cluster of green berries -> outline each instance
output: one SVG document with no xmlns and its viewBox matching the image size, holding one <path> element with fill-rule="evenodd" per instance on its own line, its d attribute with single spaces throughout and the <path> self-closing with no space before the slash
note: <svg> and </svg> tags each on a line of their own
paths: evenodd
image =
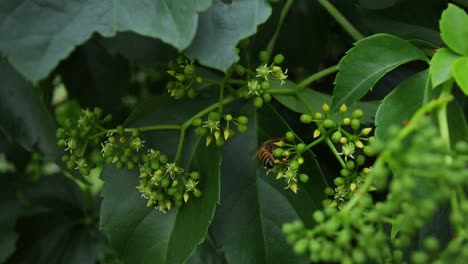
<svg viewBox="0 0 468 264">
<path fill-rule="evenodd" d="M 312 262 L 367 263 L 371 261 L 379 263 L 468 263 L 468 232 L 468 223 L 464 220 L 468 215 L 468 203 L 463 192 L 468 188 L 468 145 L 466 141 L 456 143 L 454 149 L 450 149 L 439 135 L 436 127 L 430 123 L 430 118 L 424 117 L 426 122 L 410 135 L 404 138 L 400 137 L 399 129 L 393 129 L 388 142 L 383 143 L 376 140 L 369 145 L 368 153 L 381 154 L 366 179 L 374 184 L 379 189 L 389 191 L 385 201 L 374 201 L 369 192 L 370 188 L 358 190 L 349 202 L 344 202 L 341 208 L 327 206 L 322 210 L 315 211 L 312 216 L 316 224 L 312 229 L 306 229 L 301 221 L 284 224 L 283 230 L 289 243 L 297 254 L 308 254 Z M 418 232 L 431 218 L 439 206 L 451 202 L 450 222 L 455 228 L 454 240 L 441 242 L 434 234 L 425 235 L 421 248 L 414 251 L 408 250 Z M 391 236 L 386 228 L 390 222 L 395 235 Z"/>
<path fill-rule="evenodd" d="M 196 127 L 195 130 L 195 134 L 199 136 L 206 136 L 206 146 L 210 145 L 214 140 L 217 146 L 220 147 L 224 145 L 227 140 L 233 137 L 235 133 L 233 127 L 235 126 L 239 132 L 244 133 L 247 131 L 248 118 L 246 116 L 242 116 L 234 117 L 230 114 L 226 114 L 223 116 L 218 112 L 210 112 L 204 122 L 202 118 L 196 118 L 192 120 L 192 126 Z"/>
<path fill-rule="evenodd" d="M 367 176 L 372 170 L 366 166 L 366 157 L 369 147 L 364 143 L 372 142 L 376 139 L 370 135 L 373 129 L 370 127 L 361 128 L 361 120 L 364 114 L 362 110 L 357 109 L 348 114 L 348 107 L 344 104 L 340 106 L 339 110 L 340 114 L 339 121 L 335 122 L 330 113 L 330 106 L 326 103 L 322 105 L 322 112 L 317 112 L 313 115 L 304 114 L 300 117 L 300 121 L 305 124 L 314 123 L 317 127 L 314 131 L 313 138 L 325 137 L 331 141 L 332 146 L 342 158 L 342 168 L 339 176 L 334 179 L 335 188 L 326 188 L 325 193 L 332 198 L 324 201 L 325 205 L 341 208 L 349 199 L 355 195 L 360 185 L 364 183 Z M 337 145 L 341 152 L 335 149 Z"/>
<path fill-rule="evenodd" d="M 89 175 L 90 170 L 103 162 L 99 152 L 101 139 L 98 135 L 105 130 L 102 125 L 110 121 L 112 116 L 108 115 L 102 118 L 102 111 L 99 107 L 92 110 L 88 109 L 83 110 L 77 121 L 69 119 L 65 120 L 63 127 L 57 129 L 56 135 L 58 140 L 58 146 L 64 149 L 65 154 L 62 156 L 62 160 L 66 165 L 67 168 L 71 170 L 76 169 L 81 175 L 85 176 Z"/>
<path fill-rule="evenodd" d="M 299 181 L 303 183 L 308 182 L 309 178 L 307 174 L 299 172 L 299 167 L 304 163 L 304 159 L 301 154 L 306 150 L 306 146 L 303 142 L 295 144 L 296 137 L 292 131 L 288 131 L 283 138 L 276 140 L 272 140 L 265 142 L 259 152 L 259 156 L 264 162 L 268 162 L 268 156 L 270 152 L 274 160 L 274 166 L 267 173 L 272 172 L 276 173 L 276 180 L 284 180 L 286 185 L 285 189 L 289 189 L 297 194 Z"/>
<path fill-rule="evenodd" d="M 193 88 L 193 85 L 197 83 L 203 83 L 203 78 L 197 75 L 197 69 L 193 61 L 188 61 L 184 56 L 180 56 L 174 61 L 169 62 L 168 69 L 169 67 L 168 73 L 176 79 L 167 83 L 168 92 L 173 98 L 179 99 L 183 97 L 187 94 L 188 97 L 193 98 L 196 96 L 196 92 Z"/>
<path fill-rule="evenodd" d="M 283 71 L 283 69 L 279 66 L 284 60 L 284 56 L 281 54 L 277 54 L 274 58 L 272 63 L 268 66 L 268 56 L 266 51 L 262 51 L 259 55 L 262 65 L 256 68 L 255 78 L 248 81 L 247 86 L 248 90 L 246 96 L 249 97 L 254 96 L 253 105 L 257 108 L 261 108 L 264 102 L 269 102 L 272 98 L 271 94 L 267 92 L 270 87 L 270 80 L 279 80 L 283 84 L 288 77 L 287 70 Z"/>
<path fill-rule="evenodd" d="M 195 171 L 187 173 L 175 163 L 169 163 L 167 156 L 156 150 L 150 149 L 146 155 L 142 157 L 142 162 L 139 166 L 140 172 L 139 178 L 141 183 L 136 188 L 141 192 L 141 196 L 147 200 L 147 207 L 153 207 L 162 212 L 168 211 L 175 205 L 179 207 L 188 202 L 191 196 L 198 198 L 203 194 L 197 187 L 200 177 L 200 173 Z"/>
<path fill-rule="evenodd" d="M 145 141 L 140 139 L 138 129 L 133 129 L 130 135 L 126 135 L 125 129 L 121 126 L 117 126 L 116 133 L 108 133 L 106 136 L 107 140 L 101 144 L 101 150 L 102 156 L 107 164 L 111 164 L 111 163 L 116 165 L 116 167 L 120 169 L 125 167 L 130 170 L 135 169 L 144 154 L 139 154 L 140 150 L 144 149 L 144 145 Z"/>
</svg>

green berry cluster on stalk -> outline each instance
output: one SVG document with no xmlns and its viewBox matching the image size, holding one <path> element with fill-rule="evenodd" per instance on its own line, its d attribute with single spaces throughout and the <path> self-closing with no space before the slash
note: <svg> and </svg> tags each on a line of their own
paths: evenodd
<svg viewBox="0 0 468 264">
<path fill-rule="evenodd" d="M 262 51 L 259 55 L 262 65 L 258 66 L 256 69 L 255 77 L 249 80 L 247 84 L 248 91 L 247 93 L 247 97 L 255 96 L 253 104 L 256 108 L 261 108 L 264 102 L 269 102 L 272 98 L 271 94 L 267 92 L 270 87 L 270 80 L 280 80 L 282 85 L 288 77 L 287 70 L 283 70 L 279 65 L 284 61 L 284 56 L 281 54 L 277 54 L 274 58 L 272 63 L 268 64 L 268 56 L 266 51 Z"/>
<path fill-rule="evenodd" d="M 201 118 L 196 118 L 192 120 L 192 126 L 196 127 L 195 130 L 195 134 L 199 136 L 206 136 L 206 146 L 210 145 L 214 141 L 217 146 L 220 147 L 224 145 L 226 141 L 234 136 L 235 132 L 233 129 L 234 125 L 240 133 L 245 133 L 247 130 L 248 119 L 246 116 L 242 116 L 234 117 L 230 114 L 226 114 L 223 116 L 218 112 L 214 111 L 209 113 L 205 121 Z"/>
<path fill-rule="evenodd" d="M 140 172 L 139 178 L 141 183 L 136 188 L 141 192 L 141 196 L 147 200 L 147 207 L 153 207 L 162 212 L 168 211 L 175 205 L 179 207 L 188 202 L 190 197 L 193 196 L 197 198 L 201 197 L 202 193 L 197 187 L 200 177 L 200 173 L 195 171 L 190 173 L 186 172 L 175 163 L 169 163 L 166 155 L 157 150 L 149 149 L 147 155 L 142 157 L 142 162 L 139 166 Z"/>
<path fill-rule="evenodd" d="M 316 224 L 312 229 L 305 228 L 302 222 L 297 221 L 283 225 L 283 232 L 297 254 L 307 254 L 312 262 L 365 263 L 372 261 L 379 263 L 468 263 L 468 222 L 463 220 L 468 217 L 468 202 L 464 193 L 468 186 L 468 145 L 466 141 L 457 142 L 452 150 L 446 143 L 428 117 L 424 117 L 414 125 L 417 129 L 409 133 L 398 128 L 392 128 L 387 142 L 374 141 L 368 146 L 367 153 L 379 156 L 366 177 L 366 182 L 361 185 L 352 197 L 344 200 L 340 206 L 325 206 L 324 209 L 315 211 L 312 216 Z M 432 235 L 427 236 L 419 250 L 413 251 L 407 250 L 420 229 L 428 222 L 439 207 L 449 202 L 451 206 L 450 221 L 455 230 L 454 239 L 445 242 Z M 387 191 L 387 197 L 382 201 L 375 201 L 369 192 L 374 188 Z M 394 236 L 390 236 L 388 229 L 389 224 L 396 231 Z"/>
<path fill-rule="evenodd" d="M 169 94 L 176 99 L 181 99 L 186 95 L 191 98 L 193 98 L 196 96 L 196 92 L 193 88 L 194 84 L 203 82 L 203 78 L 197 75 L 197 69 L 195 65 L 193 60 L 189 60 L 182 56 L 180 56 L 174 61 L 169 62 L 168 69 L 169 67 L 168 73 L 176 79 L 167 83 L 167 88 Z"/>
<path fill-rule="evenodd" d="M 334 179 L 335 188 L 328 187 L 324 192 L 331 197 L 323 202 L 328 206 L 341 208 L 349 199 L 355 195 L 359 188 L 366 180 L 367 175 L 372 171 L 366 164 L 366 159 L 367 151 L 369 147 L 365 144 L 373 141 L 375 137 L 371 136 L 372 127 L 367 127 L 361 128 L 361 119 L 365 113 L 360 109 L 355 109 L 352 113 L 348 113 L 348 108 L 344 103 L 339 109 L 341 117 L 339 121 L 337 122 L 330 118 L 330 106 L 326 103 L 322 105 L 322 112 L 317 112 L 313 115 L 304 114 L 300 117 L 300 121 L 305 124 L 314 123 L 317 128 L 314 130 L 313 137 L 315 139 L 325 140 L 338 159 L 341 165 L 340 175 Z"/>
<path fill-rule="evenodd" d="M 139 132 L 136 128 L 129 136 L 124 132 L 124 128 L 118 125 L 116 133 L 109 133 L 106 135 L 107 139 L 102 145 L 101 151 L 103 157 L 108 164 L 115 164 L 117 168 L 121 169 L 125 167 L 130 170 L 134 169 L 140 161 L 142 155 L 139 154 L 144 147 L 145 141 L 140 139 Z"/>
<path fill-rule="evenodd" d="M 58 140 L 58 146 L 64 149 L 62 160 L 68 169 L 73 170 L 77 170 L 81 175 L 85 176 L 89 175 L 90 170 L 102 163 L 102 158 L 99 152 L 102 137 L 94 136 L 104 131 L 103 125 L 111 120 L 111 116 L 109 115 L 102 118 L 102 111 L 99 107 L 92 110 L 88 109 L 83 110 L 77 120 L 66 119 L 63 127 L 57 129 L 56 135 Z"/>
<path fill-rule="evenodd" d="M 296 137 L 292 131 L 288 131 L 282 139 L 270 143 L 268 143 L 275 147 L 271 147 L 273 156 L 275 159 L 275 166 L 271 169 L 269 171 L 276 173 L 276 180 L 283 180 L 286 184 L 285 189 L 289 189 L 295 193 L 299 190 L 298 185 L 299 181 L 304 183 L 308 182 L 309 178 L 307 174 L 299 172 L 299 168 L 305 162 L 301 154 L 305 151 L 306 145 L 303 143 L 295 143 Z"/>
</svg>

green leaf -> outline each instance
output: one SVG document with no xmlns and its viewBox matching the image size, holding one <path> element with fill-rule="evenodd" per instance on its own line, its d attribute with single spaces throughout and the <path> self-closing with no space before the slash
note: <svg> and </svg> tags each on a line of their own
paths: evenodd
<svg viewBox="0 0 468 264">
<path fill-rule="evenodd" d="M 456 82 L 461 89 L 464 93 L 466 95 L 468 95 L 468 56 L 464 56 L 464 57 L 457 59 L 453 65 L 452 72 L 452 74 Z"/>
<path fill-rule="evenodd" d="M 74 182 L 61 175 L 43 177 L 37 185 L 32 185 L 23 193 L 20 189 L 17 193 L 23 196 L 23 201 L 28 204 L 27 210 L 17 223 L 16 228 L 20 234 L 16 245 L 16 250 L 6 263 L 19 264 L 23 263 L 52 264 L 68 263 L 72 264 L 87 263 L 96 263 L 98 259 L 97 249 L 104 241 L 97 228 L 96 216 L 92 214 L 94 208 L 87 208 L 81 191 Z"/>
<path fill-rule="evenodd" d="M 314 209 L 321 207 L 321 202 L 324 198 L 323 190 L 326 184 L 322 174 L 311 152 L 305 153 L 306 160 L 301 170 L 307 169 L 311 180 L 307 183 L 300 185 L 297 194 L 284 189 L 284 182 L 275 180 L 275 175 L 267 175 L 256 155 L 257 148 L 264 140 L 281 136 L 290 129 L 272 108 L 268 106 L 264 106 L 257 115 L 250 104 L 244 107 L 234 105 L 235 109 L 242 109 L 244 114 L 249 117 L 249 129 L 245 134 L 237 135 L 226 144 L 223 151 L 222 180 L 222 187 L 221 202 L 217 209 L 211 232 L 218 248 L 224 249 L 224 255 L 228 263 L 308 263 L 306 259 L 295 255 L 287 243 L 281 231 L 282 224 L 299 218 L 310 225 L 311 221 L 311 214 Z"/>
<path fill-rule="evenodd" d="M 452 4 L 449 4 L 448 7 L 442 14 L 440 22 L 440 29 L 442 38 L 449 48 L 459 54 L 464 55 L 468 55 L 468 16 L 464 10 Z"/>
<path fill-rule="evenodd" d="M 194 155 L 191 170 L 199 170 L 202 176 L 199 186 L 204 195 L 198 199 L 192 197 L 187 205 L 181 208 L 174 208 L 169 212 L 165 214 L 146 207 L 146 202 L 135 188 L 138 184 L 138 173 L 134 171 L 121 170 L 111 167 L 105 168 L 102 176 L 105 182 L 103 190 L 103 201 L 101 213 L 101 227 L 108 235 L 111 243 L 124 262 L 129 263 L 184 263 L 206 236 L 209 223 L 213 216 L 215 207 L 219 199 L 219 156 L 215 147 L 206 148 L 203 144 L 198 144 L 197 150 Z"/>
<path fill-rule="evenodd" d="M 0 89 L 0 127 L 5 131 L 12 141 L 18 142 L 20 145 L 29 151 L 39 150 L 47 160 L 54 160 L 58 158 L 61 152 L 57 146 L 55 134 L 56 124 L 52 116 L 48 111 L 42 100 L 42 96 L 37 88 L 34 87 L 28 82 L 18 75 L 10 65 L 4 61 L 0 60 L 0 78 L 2 81 L 2 89 Z"/>
<path fill-rule="evenodd" d="M 457 101 L 453 99 L 447 106 L 448 129 L 450 134 L 450 143 L 454 146 L 456 142 L 461 141 L 466 141 L 468 138 L 468 124 L 462 109 Z"/>
<path fill-rule="evenodd" d="M 198 59 L 201 64 L 220 70 L 225 71 L 235 62 L 240 58 L 235 51 L 235 47 L 240 40 L 252 35 L 256 32 L 258 25 L 266 21 L 271 13 L 271 7 L 263 0 L 237 0 L 232 2 L 226 1 L 215 1 L 212 7 L 205 12 L 201 14 L 196 35 L 193 41 L 184 53 L 191 58 Z"/>
<path fill-rule="evenodd" d="M 332 98 L 330 95 L 316 91 L 310 88 L 304 88 L 293 94 L 277 94 L 273 93 L 273 97 L 286 107 L 296 112 L 301 113 L 312 114 L 316 112 L 322 112 L 322 106 L 324 103 L 331 104 Z M 363 123 L 372 123 L 376 112 L 380 102 L 376 101 L 359 101 L 347 108 L 350 113 L 356 109 L 360 109 L 364 111 L 364 115 L 361 120 Z M 270 81 L 272 92 L 275 89 L 296 89 L 296 84 L 290 81 L 285 82 L 282 86 L 280 82 Z M 331 115 L 332 120 L 338 121 L 341 117 L 341 113 L 335 113 Z"/>
<path fill-rule="evenodd" d="M 394 5 L 400 1 L 401 0 L 382 0 L 378 1 L 370 0 L 360 0 L 359 3 L 363 8 L 374 9 L 382 9 L 387 8 Z"/>
<path fill-rule="evenodd" d="M 343 57 L 339 63 L 339 71 L 336 77 L 332 103 L 332 111 L 337 111 L 341 104 L 351 105 L 365 95 L 368 91 L 372 89 L 379 79 L 392 70 L 401 65 L 416 60 L 427 60 L 425 54 L 406 41 L 397 37 L 385 34 L 376 34 L 357 42 L 354 48 L 350 49 L 345 57 Z"/>
<path fill-rule="evenodd" d="M 413 114 L 422 106 L 424 99 L 428 74 L 428 70 L 424 70 L 410 77 L 395 88 L 391 93 L 386 96 L 377 111 L 375 123 L 376 125 L 375 136 L 379 139 L 385 141 L 388 137 L 389 128 L 394 125 L 401 126 L 410 119 Z"/>
<path fill-rule="evenodd" d="M 72 1 L 64 1 L 54 0 L 38 2 L 33 0 L 14 0 L 6 2 L 0 6 L 0 52 L 4 54 L 17 70 L 31 80 L 39 80 L 44 78 L 55 68 L 59 61 L 67 57 L 75 47 L 85 42 L 92 34 L 96 32 L 104 36 L 112 36 L 117 31 L 133 31 L 146 36 L 160 39 L 179 49 L 184 49 L 189 45 L 195 35 L 198 18 L 198 12 L 205 10 L 211 5 L 212 0 L 201 0 L 197 1 L 187 0 L 160 0 L 156 1 L 150 0 L 135 1 L 127 0 L 120 1 L 104 0 Z"/>
<path fill-rule="evenodd" d="M 213 264 L 222 264 L 223 262 L 222 255 L 217 250 L 210 236 L 207 236 L 205 240 L 190 257 L 187 262 L 187 263 L 192 264 L 204 264 L 208 263 Z"/>
<path fill-rule="evenodd" d="M 0 207 L 2 214 L 0 214 L 0 263 L 4 263 L 4 262 L 15 250 L 15 245 L 18 235 L 15 231 L 16 222 L 20 214 L 20 204 L 16 197 L 14 190 L 6 188 L 4 183 L 2 187 L 0 194 Z M 2 177 L 3 181 L 6 177 Z"/>
<path fill-rule="evenodd" d="M 449 49 L 445 48 L 441 48 L 437 50 L 437 51 L 431 59 L 429 71 L 430 73 L 432 83 L 432 87 L 436 87 L 446 81 L 452 78 L 452 74 L 451 71 L 454 63 L 460 56 L 454 53 Z"/>
<path fill-rule="evenodd" d="M 198 186 L 204 195 L 198 199 L 191 197 L 188 204 L 181 208 L 174 208 L 166 214 L 159 212 L 154 209 L 146 207 L 146 201 L 135 188 L 138 184 L 138 171 L 119 170 L 113 167 L 106 167 L 103 171 L 102 177 L 105 182 L 103 190 L 103 203 L 101 211 L 101 228 L 107 233 L 112 244 L 124 262 L 129 263 L 184 263 L 204 239 L 219 199 L 219 154 L 215 146 L 207 148 L 202 144 L 197 144 L 193 153 L 191 149 L 199 141 L 193 140 L 190 136 L 185 139 L 184 157 L 190 164 L 190 171 L 198 170 L 202 177 Z M 166 97 L 155 97 L 142 104 L 129 119 L 128 126 L 136 127 L 160 124 L 178 124 L 201 109 L 205 100 L 176 101 Z M 167 154 L 172 160 L 176 148 L 179 136 L 179 131 L 157 131 L 142 134 L 148 147 L 153 147 Z"/>
</svg>

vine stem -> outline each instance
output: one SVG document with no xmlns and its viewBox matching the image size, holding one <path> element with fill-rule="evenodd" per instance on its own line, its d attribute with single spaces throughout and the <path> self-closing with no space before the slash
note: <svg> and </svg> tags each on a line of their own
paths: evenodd
<svg viewBox="0 0 468 264">
<path fill-rule="evenodd" d="M 437 112 L 437 116 L 439 124 L 439 128 L 442 139 L 446 142 L 447 147 L 450 148 L 450 137 L 448 124 L 447 113 L 447 104 L 446 104 L 439 108 Z M 442 98 L 451 95 L 452 83 L 453 82 L 446 82 L 443 86 L 442 91 L 439 97 L 440 98 Z"/>
<path fill-rule="evenodd" d="M 337 159 L 342 167 L 345 168 L 346 166 L 346 165 L 342 158 L 333 144 L 329 137 L 328 136 L 325 140 L 327 145 L 328 145 L 330 149 L 333 153 L 334 155 Z"/>
<path fill-rule="evenodd" d="M 268 44 L 266 49 L 268 57 L 268 61 L 270 60 L 276 41 L 279 35 L 280 30 L 285 18 L 287 15 L 289 10 L 293 3 L 293 0 L 287 0 L 283 7 L 281 11 L 280 18 L 274 34 L 272 38 Z"/>
<path fill-rule="evenodd" d="M 162 130 L 178 130 L 182 128 L 180 125 L 152 125 L 154 126 L 150 126 L 135 128 L 125 128 L 124 131 L 126 133 L 132 133 L 132 132 L 137 130 L 141 132 L 149 131 Z M 92 139 L 108 133 L 116 133 L 118 129 L 106 129 L 106 130 L 99 132 L 89 138 Z"/>
<path fill-rule="evenodd" d="M 328 12 L 342 27 L 355 41 L 358 41 L 364 38 L 364 37 L 347 19 L 342 15 L 340 11 L 333 6 L 328 0 L 318 0 L 318 1 Z"/>
<path fill-rule="evenodd" d="M 400 131 L 398 135 L 396 140 L 403 141 L 410 133 L 418 128 L 417 120 L 425 116 L 425 114 L 437 108 L 446 106 L 446 104 L 452 100 L 453 96 L 451 94 L 447 94 L 429 102 L 417 110 L 410 120 L 407 126 L 403 127 Z M 373 173 L 370 173 L 366 179 L 363 185 L 359 187 L 358 193 L 362 194 L 367 193 L 370 186 L 373 181 Z M 381 166 L 383 166 L 390 155 L 390 151 L 384 150 L 377 159 L 374 164 L 374 168 Z M 344 206 L 342 211 L 349 211 L 359 202 L 361 195 L 354 195 L 348 203 Z"/>
<path fill-rule="evenodd" d="M 330 74 L 334 73 L 338 71 L 338 65 L 334 65 L 334 66 L 329 67 L 316 73 L 311 75 L 300 82 L 296 87 L 297 90 L 301 90 L 303 89 L 315 81 L 324 77 Z"/>
</svg>

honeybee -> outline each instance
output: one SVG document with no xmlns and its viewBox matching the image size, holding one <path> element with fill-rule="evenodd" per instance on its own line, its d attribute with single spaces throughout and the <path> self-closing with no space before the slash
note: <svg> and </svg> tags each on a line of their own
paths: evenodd
<svg viewBox="0 0 468 264">
<path fill-rule="evenodd" d="M 265 168 L 270 169 L 272 169 L 278 162 L 274 157 L 272 153 L 275 149 L 279 147 L 277 142 L 280 142 L 284 140 L 284 138 L 274 138 L 276 139 L 271 139 L 264 142 L 260 148 L 258 152 L 258 155 Z"/>
</svg>

